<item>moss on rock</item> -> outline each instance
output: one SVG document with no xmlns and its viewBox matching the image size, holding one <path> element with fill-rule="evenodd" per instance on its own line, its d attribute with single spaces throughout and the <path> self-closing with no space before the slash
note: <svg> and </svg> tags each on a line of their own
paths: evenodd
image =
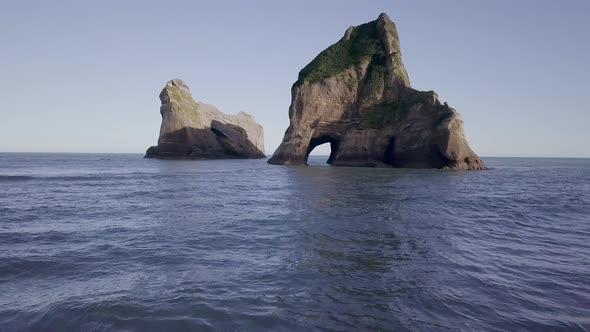
<svg viewBox="0 0 590 332">
<path fill-rule="evenodd" d="M 372 109 L 361 113 L 360 122 L 362 128 L 369 129 L 381 129 L 386 125 L 390 125 L 396 122 L 400 119 L 403 112 L 403 106 L 399 103 L 384 103 L 386 102 L 377 105 Z"/>
<path fill-rule="evenodd" d="M 410 110 L 413 106 L 427 102 L 432 99 L 435 93 L 432 91 L 420 91 L 411 89 L 406 96 L 404 96 L 400 102 L 392 103 L 383 102 L 368 110 L 361 113 L 360 120 L 361 127 L 368 129 L 381 129 L 386 126 L 390 126 L 399 121 L 404 114 Z"/>
<path fill-rule="evenodd" d="M 300 71 L 297 83 L 301 83 L 307 81 L 313 83 L 331 77 L 340 72 L 345 70 L 351 66 L 366 62 L 379 62 L 378 65 L 384 65 L 385 59 L 385 54 L 383 46 L 380 41 L 375 21 L 353 27 L 350 37 L 339 41 L 322 52 Z"/>
</svg>

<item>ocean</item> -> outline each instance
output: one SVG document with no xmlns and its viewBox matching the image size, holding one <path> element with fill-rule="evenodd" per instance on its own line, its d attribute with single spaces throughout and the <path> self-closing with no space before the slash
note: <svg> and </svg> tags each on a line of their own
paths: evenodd
<svg viewBox="0 0 590 332">
<path fill-rule="evenodd" d="M 455 171 L 329 167 L 321 164 L 328 157 L 312 157 L 312 166 L 272 166 L 261 160 L 168 161 L 143 159 L 140 154 L 0 154 L 0 331 L 261 331 L 265 330 L 412 331 L 590 331 L 590 159 L 485 158 L 489 171 Z"/>
</svg>

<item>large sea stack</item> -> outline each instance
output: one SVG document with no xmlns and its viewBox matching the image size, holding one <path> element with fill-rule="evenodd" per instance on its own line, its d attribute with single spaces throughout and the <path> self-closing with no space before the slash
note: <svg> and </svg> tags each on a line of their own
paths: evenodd
<svg viewBox="0 0 590 332">
<path fill-rule="evenodd" d="M 157 146 L 153 146 L 148 149 L 145 157 L 150 158 L 175 159 L 210 159 L 233 158 L 265 158 L 262 126 L 257 123 L 253 116 L 243 112 L 233 115 L 224 114 L 212 105 L 195 102 L 187 85 L 181 79 L 174 79 L 168 82 L 160 94 L 162 122 Z"/>
<path fill-rule="evenodd" d="M 434 91 L 419 91 L 411 88 L 409 78 L 402 61 L 399 39 L 395 25 L 386 14 L 381 14 L 377 20 L 347 29 L 342 39 L 322 52 L 302 70 L 292 88 L 292 99 L 289 111 L 290 123 L 281 144 L 268 163 L 273 164 L 306 164 L 309 153 L 318 145 L 329 142 L 331 146 L 331 153 L 327 162 L 333 165 L 358 166 L 385 166 L 419 168 L 447 168 L 461 170 L 479 170 L 487 168 L 467 144 L 463 129 L 463 123 L 458 113 L 446 104 L 442 105 Z"/>
</svg>

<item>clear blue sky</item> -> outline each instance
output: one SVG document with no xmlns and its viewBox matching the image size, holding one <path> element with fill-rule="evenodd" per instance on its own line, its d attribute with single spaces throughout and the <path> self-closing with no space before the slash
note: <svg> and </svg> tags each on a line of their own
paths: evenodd
<svg viewBox="0 0 590 332">
<path fill-rule="evenodd" d="M 571 156 L 590 157 L 590 114 L 588 96 L 590 67 L 590 1 L 478 1 L 464 0 L 442 1 L 208 1 L 58 1 L 18 1 L 4 2 L 0 9 L 0 151 L 109 152 L 144 152 L 147 147 L 156 143 L 160 122 L 158 94 L 168 79 L 179 77 L 185 80 L 198 100 L 214 104 L 226 113 L 249 112 L 264 126 L 267 153 L 272 153 L 279 143 L 288 124 L 290 88 L 298 73 L 315 55 L 340 38 L 347 27 L 372 20 L 384 11 L 396 22 L 400 35 L 404 62 L 414 88 L 434 91 L 463 115 L 468 141 L 481 156 Z"/>
</svg>

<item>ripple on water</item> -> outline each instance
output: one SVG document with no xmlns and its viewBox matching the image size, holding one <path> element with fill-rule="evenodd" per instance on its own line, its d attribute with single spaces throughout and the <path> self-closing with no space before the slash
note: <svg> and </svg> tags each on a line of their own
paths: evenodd
<svg viewBox="0 0 590 332">
<path fill-rule="evenodd" d="M 590 242 L 590 161 L 582 160 L 486 159 L 493 169 L 485 172 L 461 172 L 323 167 L 276 167 L 259 160 L 201 161 L 190 162 L 149 160 L 131 155 L 0 155 L 0 188 L 0 330 L 298 330 L 302 329 L 432 331 L 463 330 L 531 330 L 590 331 Z"/>
</svg>

